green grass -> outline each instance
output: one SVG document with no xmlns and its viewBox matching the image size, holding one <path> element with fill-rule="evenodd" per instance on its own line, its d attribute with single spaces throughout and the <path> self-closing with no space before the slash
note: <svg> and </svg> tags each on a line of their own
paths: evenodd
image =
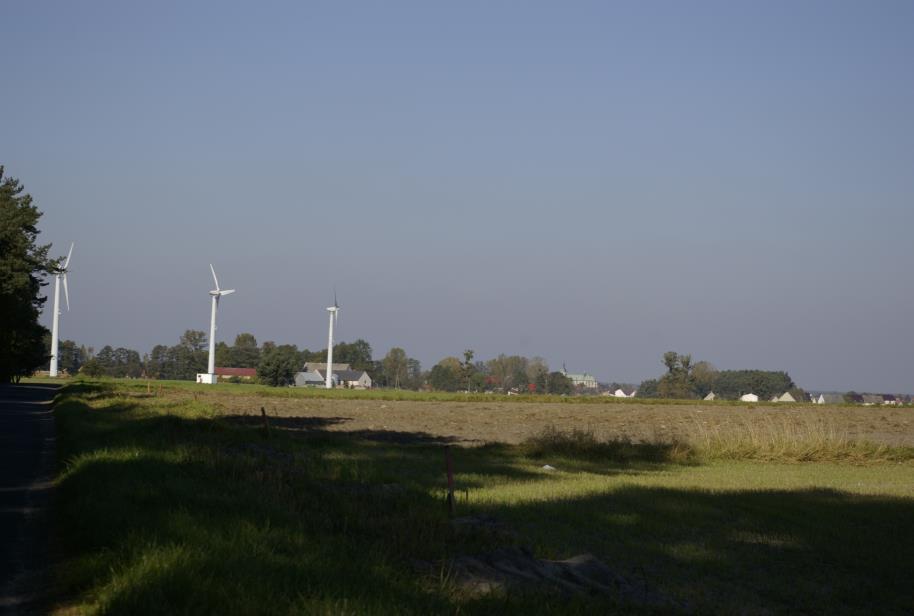
<svg viewBox="0 0 914 616">
<path fill-rule="evenodd" d="M 458 483 L 458 514 L 486 513 L 507 524 L 516 534 L 502 537 L 456 534 L 449 524 L 445 505 L 443 447 L 420 436 L 393 443 L 326 431 L 316 422 L 306 431 L 285 430 L 279 418 L 266 430 L 258 417 L 224 417 L 205 402 L 147 395 L 144 383 L 74 383 L 62 390 L 55 409 L 61 467 L 56 516 L 63 557 L 56 573 L 61 612 L 118 614 L 507 613 L 628 613 L 641 608 L 591 596 L 573 598 L 515 593 L 475 598 L 456 592 L 448 577 L 448 559 L 505 545 L 525 545 L 541 558 L 564 558 L 589 551 L 625 577 L 665 593 L 696 613 L 911 613 L 914 609 L 909 577 L 914 564 L 914 466 L 908 452 L 818 438 L 815 433 L 756 435 L 745 443 L 718 443 L 710 433 L 706 444 L 601 442 L 588 433 L 548 432 L 521 445 L 451 449 Z M 835 455 L 837 445 L 853 448 L 854 456 Z M 444 563 L 432 570 L 417 568 L 418 562 Z M 259 387 L 219 385 L 249 393 Z"/>
<path fill-rule="evenodd" d="M 78 376 L 71 380 L 41 378 L 23 380 L 28 381 L 65 383 L 69 381 L 114 385 L 127 391 L 146 391 L 166 393 L 170 391 L 205 391 L 212 394 L 225 394 L 254 395 L 267 398 L 334 399 L 355 399 L 401 401 L 478 402 L 549 403 L 578 404 L 619 405 L 641 404 L 655 406 L 678 405 L 692 405 L 751 408 L 760 407 L 787 408 L 810 405 L 766 402 L 747 403 L 736 400 L 721 400 L 709 401 L 686 399 L 633 398 L 620 398 L 598 395 L 540 395 L 532 394 L 510 395 L 478 393 L 402 390 L 385 388 L 364 390 L 348 389 L 327 389 L 320 387 L 274 387 L 252 383 L 221 383 L 203 386 L 192 381 L 130 379 L 88 379 Z M 830 407 L 855 405 L 828 405 Z"/>
</svg>

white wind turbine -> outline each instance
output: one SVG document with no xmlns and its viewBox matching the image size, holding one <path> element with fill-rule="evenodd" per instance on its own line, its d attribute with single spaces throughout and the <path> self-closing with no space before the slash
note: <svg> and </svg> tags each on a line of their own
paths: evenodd
<svg viewBox="0 0 914 616">
<path fill-rule="evenodd" d="M 53 310 L 51 351 L 50 368 L 49 375 L 52 377 L 58 377 L 58 367 L 59 325 L 59 317 L 61 313 L 59 305 L 61 280 L 63 283 L 64 293 L 68 312 L 69 310 L 69 303 L 67 279 L 67 273 L 74 246 L 72 242 L 67 257 L 62 267 L 58 269 L 55 275 L 54 305 Z"/>
<path fill-rule="evenodd" d="M 336 291 L 334 289 L 334 305 L 326 309 L 330 313 L 329 322 L 329 331 L 327 357 L 326 379 L 325 384 L 327 389 L 332 389 L 333 355 L 333 336 L 334 326 L 338 318 L 339 307 L 336 295 Z"/>
<path fill-rule="evenodd" d="M 211 324 L 210 330 L 209 343 L 208 374 L 210 378 L 205 382 L 212 383 L 216 383 L 215 370 L 215 345 L 216 317 L 219 300 L 221 296 L 227 295 L 235 292 L 234 289 L 221 290 L 212 264 L 210 264 L 211 271 L 214 279 L 215 289 L 208 292 L 212 297 Z"/>
</svg>

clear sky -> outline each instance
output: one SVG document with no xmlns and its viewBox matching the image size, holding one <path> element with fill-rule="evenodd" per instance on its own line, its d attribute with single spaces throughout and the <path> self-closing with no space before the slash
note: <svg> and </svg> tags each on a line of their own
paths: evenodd
<svg viewBox="0 0 914 616">
<path fill-rule="evenodd" d="M 70 284 L 72 311 L 63 315 L 60 335 L 97 348 L 107 343 L 147 351 L 156 343 L 174 344 L 186 328 L 208 329 L 211 261 L 225 286 L 239 289 L 221 303 L 218 338 L 230 342 L 238 332 L 318 350 L 326 345 L 326 308 L 336 284 L 341 301 L 340 339 L 367 338 L 379 356 L 398 345 L 428 366 L 471 347 L 482 360 L 500 353 L 544 356 L 552 366 L 590 372 L 602 380 L 637 381 L 660 374 L 663 351 L 689 352 L 722 368 L 786 369 L 804 388 L 906 392 L 914 390 L 914 241 L 914 2 L 838 2 L 344 2 L 11 2 L 0 5 L 0 165 L 23 182 L 44 213 L 41 238 L 62 253 L 76 241 Z"/>
</svg>

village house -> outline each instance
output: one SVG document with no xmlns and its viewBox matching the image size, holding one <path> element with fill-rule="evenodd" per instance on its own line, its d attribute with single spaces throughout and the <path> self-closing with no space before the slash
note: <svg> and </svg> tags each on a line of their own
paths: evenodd
<svg viewBox="0 0 914 616">
<path fill-rule="evenodd" d="M 353 389 L 370 389 L 372 386 L 372 381 L 367 372 L 358 370 L 342 370 L 336 369 L 331 373 L 331 378 L 335 386 Z M 316 373 L 321 376 L 322 382 L 326 377 L 326 367 L 322 370 L 316 370 Z"/>
</svg>

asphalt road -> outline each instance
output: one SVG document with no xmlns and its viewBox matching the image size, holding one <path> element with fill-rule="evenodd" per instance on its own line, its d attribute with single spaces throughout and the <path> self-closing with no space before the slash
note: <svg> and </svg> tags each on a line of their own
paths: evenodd
<svg viewBox="0 0 914 616">
<path fill-rule="evenodd" d="M 39 384 L 0 385 L 0 614 L 25 614 L 39 612 L 43 585 L 42 576 L 49 562 L 48 511 L 55 468 L 55 435 L 53 415 L 50 404 L 59 386 Z"/>
</svg>

